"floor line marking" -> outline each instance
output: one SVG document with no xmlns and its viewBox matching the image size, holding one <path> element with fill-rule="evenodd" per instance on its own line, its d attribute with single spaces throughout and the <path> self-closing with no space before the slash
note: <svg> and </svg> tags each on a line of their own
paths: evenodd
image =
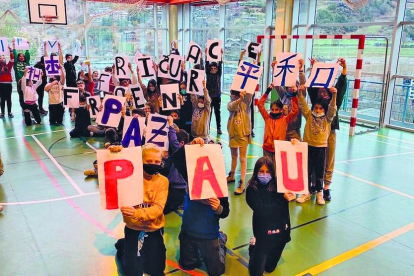
<svg viewBox="0 0 414 276">
<path fill-rule="evenodd" d="M 373 139 L 368 137 L 362 136 L 358 136 L 358 138 L 362 138 L 364 139 L 373 141 L 389 145 L 405 149 L 412 150 L 413 150 L 414 147 L 408 148 L 410 147 L 406 147 L 399 145 L 394 144 L 387 142 L 376 139 Z"/>
<path fill-rule="evenodd" d="M 92 195 L 96 195 L 100 193 L 98 192 L 93 192 L 91 193 L 85 193 L 81 195 L 68 196 L 64 197 L 56 198 L 52 199 L 40 200 L 31 201 L 17 202 L 10 202 L 0 203 L 0 205 L 8 206 L 19 205 L 24 205 L 37 204 L 53 202 L 65 200 L 74 198 L 78 198 Z"/>
<path fill-rule="evenodd" d="M 414 230 L 414 222 L 407 225 L 397 229 L 382 236 L 376 239 L 370 241 L 355 248 L 345 252 L 337 256 L 319 264 L 311 268 L 296 274 L 297 276 L 308 275 L 316 275 L 321 273 L 333 267 L 353 258 L 372 249 L 377 247 L 402 235 L 410 231 Z"/>
<path fill-rule="evenodd" d="M 387 157 L 397 156 L 402 155 L 406 155 L 413 154 L 414 152 L 414 151 L 412 151 L 410 152 L 400 153 L 384 155 L 376 156 L 361 158 L 346 160 L 341 161 L 337 161 L 335 162 L 336 164 L 341 163 L 347 163 L 357 161 L 369 160 L 373 159 L 377 159 Z"/>
<path fill-rule="evenodd" d="M 414 196 L 407 194 L 391 188 L 381 185 L 359 177 L 355 176 L 349 174 L 335 169 L 334 172 L 359 181 L 370 185 L 381 189 L 386 190 L 395 194 L 401 195 L 401 196 L 412 199 L 414 200 Z"/>
<path fill-rule="evenodd" d="M 47 132 L 36 133 L 23 135 L 17 136 L 8 137 L 4 138 L 0 138 L 0 140 L 6 140 L 16 138 L 29 137 L 27 136 L 37 135 L 48 134 L 50 133 L 61 132 L 69 129 L 64 129 L 62 130 L 58 130 Z"/>
<path fill-rule="evenodd" d="M 393 137 L 391 137 L 379 134 L 371 133 L 367 133 L 370 135 L 384 138 L 392 140 L 394 140 L 410 144 L 413 144 L 414 146 L 414 142 L 412 142 L 405 140 L 400 139 Z"/>
<path fill-rule="evenodd" d="M 87 141 L 83 138 L 81 137 L 77 137 L 83 142 L 95 152 L 98 150 Z"/>
<path fill-rule="evenodd" d="M 31 135 L 31 136 L 39 146 L 50 159 L 55 165 L 59 170 L 66 178 L 76 191 L 81 195 L 85 194 L 81 189 L 75 182 L 67 173 L 62 167 L 56 160 L 46 149 L 42 143 L 33 135 Z"/>
</svg>

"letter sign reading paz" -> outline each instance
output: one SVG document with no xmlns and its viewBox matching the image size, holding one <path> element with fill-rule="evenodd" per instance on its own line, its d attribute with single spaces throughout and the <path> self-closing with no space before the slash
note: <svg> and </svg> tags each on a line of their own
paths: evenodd
<svg viewBox="0 0 414 276">
<path fill-rule="evenodd" d="M 103 109 L 98 114 L 96 119 L 96 123 L 99 125 L 114 127 L 118 127 L 122 114 L 121 115 L 122 108 L 126 100 L 126 98 L 125 97 L 121 97 L 109 95 L 106 95 L 103 101 L 102 106 L 103 104 Z"/>
<path fill-rule="evenodd" d="M 305 194 L 309 194 L 308 187 L 308 144 L 305 142 L 299 142 L 294 145 L 290 142 L 286 141 L 274 140 L 275 148 L 276 173 L 277 179 L 277 193 L 284 193 L 290 191 L 296 193 Z"/>
<path fill-rule="evenodd" d="M 228 191 L 226 178 L 225 165 L 221 146 L 217 144 L 210 144 L 202 146 L 199 145 L 185 145 L 185 150 L 188 178 L 190 200 L 206 199 L 215 197 L 217 198 L 228 197 Z"/>
<path fill-rule="evenodd" d="M 142 154 L 141 147 L 133 147 L 131 148 L 124 148 L 120 153 L 112 153 L 108 150 L 104 149 L 97 151 L 98 173 L 99 186 L 101 202 L 101 207 L 108 210 L 117 209 L 123 206 L 135 206 L 143 202 L 143 179 Z"/>
</svg>

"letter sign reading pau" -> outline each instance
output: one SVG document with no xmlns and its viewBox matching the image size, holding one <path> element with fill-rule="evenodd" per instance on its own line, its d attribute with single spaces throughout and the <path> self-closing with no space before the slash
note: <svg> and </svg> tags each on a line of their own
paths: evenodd
<svg viewBox="0 0 414 276">
<path fill-rule="evenodd" d="M 220 145 L 216 144 L 210 144 L 202 146 L 199 145 L 185 145 L 186 159 L 188 178 L 190 200 L 195 200 L 213 198 L 228 197 L 228 192 L 225 169 L 224 159 Z"/>
<path fill-rule="evenodd" d="M 93 96 L 85 98 L 87 99 L 87 103 L 89 106 L 90 117 L 92 118 L 96 118 L 98 113 L 99 113 L 99 108 L 101 104 L 101 100 L 99 95 L 95 96 Z"/>
<path fill-rule="evenodd" d="M 101 202 L 101 207 L 108 210 L 117 209 L 123 206 L 135 206 L 143 202 L 143 182 L 142 155 L 141 147 L 134 147 L 130 148 L 124 148 L 121 152 L 114 154 L 106 149 L 98 150 L 97 153 L 99 186 Z"/>
<path fill-rule="evenodd" d="M 163 111 L 170 110 L 176 110 L 181 108 L 181 104 L 179 98 L 178 99 L 179 91 L 179 85 L 177 82 L 176 84 L 172 84 L 160 85 L 161 94 L 162 100 L 162 109 Z"/>
<path fill-rule="evenodd" d="M 296 193 L 305 194 L 309 194 L 308 187 L 308 144 L 304 142 L 297 142 L 294 146 L 291 142 L 274 140 L 275 148 L 276 174 L 277 178 L 277 193 L 284 193 L 290 191 Z"/>
<path fill-rule="evenodd" d="M 207 61 L 211 62 L 215 61 L 216 62 L 221 61 L 222 53 L 221 54 L 222 48 L 222 41 L 220 40 L 208 40 L 207 43 L 207 55 L 206 57 Z"/>
<path fill-rule="evenodd" d="M 100 125 L 114 127 L 118 127 L 122 114 L 121 115 L 122 108 L 124 104 L 126 99 L 125 97 L 121 97 L 109 95 L 106 95 L 102 103 L 103 107 L 102 111 L 98 113 L 96 120 L 97 124 Z"/>
<path fill-rule="evenodd" d="M 130 78 L 130 71 L 128 67 L 129 62 L 129 58 L 126 56 L 121 56 L 119 55 L 115 57 L 115 72 L 113 72 L 117 78 Z"/>
</svg>

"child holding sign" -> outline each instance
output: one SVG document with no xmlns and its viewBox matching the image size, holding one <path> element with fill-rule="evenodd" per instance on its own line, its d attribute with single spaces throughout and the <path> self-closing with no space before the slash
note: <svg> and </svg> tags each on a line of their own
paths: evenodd
<svg viewBox="0 0 414 276">
<path fill-rule="evenodd" d="M 323 197 L 323 185 L 325 166 L 325 159 L 328 139 L 331 129 L 331 124 L 336 114 L 337 109 L 336 104 L 336 97 L 337 89 L 333 87 L 329 89 L 333 96 L 327 108 L 327 101 L 323 99 L 319 99 L 312 105 L 312 109 L 309 108 L 302 93 L 306 86 L 301 86 L 299 90 L 299 104 L 306 122 L 304 133 L 303 141 L 308 143 L 308 159 L 309 191 L 311 191 L 311 177 L 314 172 L 315 176 L 315 187 L 317 194 L 317 203 L 320 205 L 324 205 L 325 201 Z M 303 203 L 311 199 L 311 194 L 304 194 L 295 201 L 299 203 Z"/>
<path fill-rule="evenodd" d="M 198 96 L 194 94 L 191 94 L 191 100 L 193 108 L 192 122 L 191 127 L 191 134 L 193 138 L 200 137 L 206 142 L 208 138 L 209 132 L 209 126 L 211 111 L 210 104 L 211 106 L 211 99 L 206 88 L 206 83 L 203 79 L 203 88 L 204 96 Z"/>
<path fill-rule="evenodd" d="M 41 120 L 40 114 L 36 102 L 38 98 L 37 89 L 42 83 L 42 78 L 33 85 L 33 81 L 27 79 L 28 68 L 26 68 L 23 76 L 21 80 L 21 87 L 23 92 L 24 104 L 23 106 L 24 108 L 25 125 L 29 126 L 33 123 L 30 114 L 31 112 L 37 124 L 40 124 Z M 39 74 L 43 75 L 43 71 Z"/>
<path fill-rule="evenodd" d="M 63 86 L 65 82 L 65 76 L 61 66 L 59 63 L 59 70 L 60 76 L 52 76 L 49 81 L 49 83 L 45 86 L 45 90 L 49 95 L 49 121 L 51 125 L 61 125 L 63 121 L 64 109 L 63 104 Z"/>
<path fill-rule="evenodd" d="M 7 101 L 7 106 L 9 114 L 9 116 L 12 115 L 11 109 L 12 105 L 11 101 L 12 89 L 12 80 L 11 71 L 13 67 L 14 61 L 14 56 L 11 50 L 11 47 L 9 47 L 10 53 L 10 59 L 8 63 L 6 63 L 6 59 L 4 55 L 0 55 L 0 89 L 1 107 L 1 111 L 0 118 L 4 118 L 6 101 Z"/>
<path fill-rule="evenodd" d="M 163 237 L 165 221 L 163 210 L 167 199 L 168 191 L 168 179 L 159 174 L 162 160 L 161 152 L 154 144 L 147 144 L 142 149 L 142 153 L 144 184 L 144 203 L 133 207 L 120 207 L 125 224 L 125 239 L 119 239 L 115 246 L 117 250 L 117 256 L 122 264 L 125 275 L 143 275 L 143 273 L 154 275 L 164 275 L 165 264 L 166 260 L 166 249 L 164 243 Z"/>
<path fill-rule="evenodd" d="M 274 161 L 268 157 L 262 157 L 256 162 L 253 173 L 246 191 L 246 202 L 253 211 L 253 231 L 255 238 L 255 244 L 250 245 L 249 252 L 250 257 L 249 264 L 249 271 L 251 276 L 262 276 L 264 272 L 270 273 L 274 271 L 281 256 L 285 245 L 291 240 L 290 233 L 290 219 L 288 201 L 285 199 L 283 194 L 277 192 L 276 185 L 276 176 L 274 168 Z"/>
</svg>

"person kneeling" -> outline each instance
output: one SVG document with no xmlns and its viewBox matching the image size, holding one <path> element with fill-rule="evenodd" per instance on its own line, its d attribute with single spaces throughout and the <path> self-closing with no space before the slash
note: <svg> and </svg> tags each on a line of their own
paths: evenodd
<svg viewBox="0 0 414 276">
<path fill-rule="evenodd" d="M 23 106 L 24 108 L 24 112 L 25 124 L 28 126 L 32 125 L 31 112 L 33 115 L 34 119 L 37 124 L 41 124 L 41 119 L 37 104 L 36 103 L 38 99 L 38 95 L 36 90 L 42 83 L 42 78 L 40 78 L 34 85 L 32 80 L 27 79 L 28 68 L 26 68 L 23 76 L 21 82 L 21 87 L 23 94 L 24 102 Z M 40 76 L 44 75 L 40 71 Z"/>
<path fill-rule="evenodd" d="M 115 246 L 117 250 L 117 256 L 122 265 L 123 271 L 125 275 L 141 275 L 145 273 L 153 276 L 164 275 L 164 271 L 166 262 L 166 249 L 163 238 L 165 219 L 163 212 L 168 193 L 168 179 L 158 173 L 161 169 L 162 156 L 158 148 L 152 144 L 146 144 L 142 149 L 142 153 L 144 184 L 144 202 L 138 206 L 130 207 L 125 206 L 120 208 L 126 225 L 124 230 L 125 238 L 118 240 Z M 119 146 L 114 146 L 115 152 L 119 151 Z M 111 151 L 112 146 L 108 147 Z"/>
</svg>

